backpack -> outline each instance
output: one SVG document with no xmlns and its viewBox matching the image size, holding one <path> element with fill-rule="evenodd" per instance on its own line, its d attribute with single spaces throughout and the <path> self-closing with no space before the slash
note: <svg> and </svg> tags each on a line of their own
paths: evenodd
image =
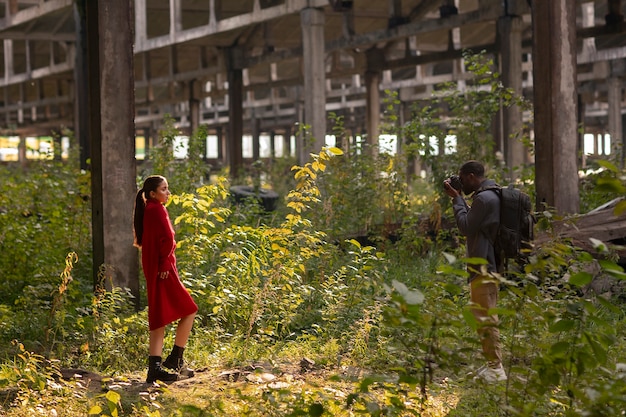
<svg viewBox="0 0 626 417">
<path fill-rule="evenodd" d="M 494 244 L 497 264 L 502 266 L 507 259 L 514 259 L 519 263 L 523 263 L 529 255 L 532 248 L 532 242 L 534 235 L 533 229 L 536 222 L 532 210 L 532 206 L 530 198 L 527 194 L 516 188 L 511 185 L 507 187 L 502 187 L 498 185 L 484 188 L 483 190 L 492 190 L 500 197 L 500 223 Z"/>
</svg>

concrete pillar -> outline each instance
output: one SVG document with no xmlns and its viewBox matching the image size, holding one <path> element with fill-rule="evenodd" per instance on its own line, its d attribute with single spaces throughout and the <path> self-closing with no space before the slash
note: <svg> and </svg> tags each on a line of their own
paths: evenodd
<svg viewBox="0 0 626 417">
<path fill-rule="evenodd" d="M 62 161 L 62 140 L 61 136 L 57 134 L 58 135 L 53 135 L 53 159 L 58 162 Z M 59 127 L 58 132 L 62 131 L 62 127 Z"/>
<path fill-rule="evenodd" d="M 273 129 L 270 133 L 270 159 L 273 161 L 276 157 L 276 149 L 275 145 L 276 133 Z"/>
<path fill-rule="evenodd" d="M 26 143 L 26 137 L 23 135 L 21 135 L 19 140 L 18 149 L 18 160 L 22 168 L 26 168 L 28 163 L 26 152 L 27 148 Z"/>
<path fill-rule="evenodd" d="M 366 53 L 367 68 L 365 73 L 366 95 L 366 120 L 367 142 L 375 151 L 379 142 L 381 111 L 380 84 L 382 76 L 382 70 L 385 59 L 383 51 L 377 48 L 371 48 Z"/>
<path fill-rule="evenodd" d="M 298 163 L 303 164 L 308 161 L 310 152 L 319 153 L 325 142 L 326 128 L 326 99 L 324 29 L 325 16 L 322 9 L 306 8 L 301 11 L 302 38 L 303 46 L 304 96 L 304 123 L 310 126 L 313 143 L 305 139 L 298 148 Z"/>
<path fill-rule="evenodd" d="M 623 169 L 626 162 L 626 154 L 625 150 L 626 144 L 626 115 L 622 114 L 621 116 L 622 120 L 621 124 L 622 128 L 621 136 L 622 138 L 622 167 Z"/>
<path fill-rule="evenodd" d="M 151 150 L 152 148 L 152 142 L 153 130 L 151 127 L 147 127 L 143 129 L 142 133 L 144 137 L 144 147 L 145 153 L 144 162 L 149 160 Z"/>
<path fill-rule="evenodd" d="M 218 161 L 225 166 L 228 162 L 224 151 L 227 146 L 224 133 L 224 129 L 221 125 L 216 128 L 216 136 L 218 137 L 217 144 Z"/>
<path fill-rule="evenodd" d="M 579 189 L 577 169 L 577 133 L 576 22 L 576 3 L 569 0 L 533 1 L 532 13 L 533 25 L 533 47 L 534 109 L 537 209 L 542 210 L 546 205 L 561 214 L 571 214 L 579 212 Z"/>
<path fill-rule="evenodd" d="M 252 158 L 254 163 L 260 159 L 260 119 L 258 119 L 254 113 L 254 109 L 252 109 L 252 118 L 251 122 L 252 128 L 252 140 L 253 156 Z"/>
<path fill-rule="evenodd" d="M 94 287 L 99 284 L 99 274 L 100 268 L 105 262 L 104 231 L 102 158 L 102 146 L 100 109 L 101 105 L 100 100 L 101 96 L 100 85 L 100 48 L 98 3 L 94 1 L 84 0 L 86 25 L 85 23 L 87 49 L 87 82 L 88 132 L 90 152 L 91 183 L 92 221 L 93 275 Z"/>
<path fill-rule="evenodd" d="M 522 19 L 518 16 L 501 16 L 497 23 L 499 39 L 499 47 L 501 59 L 501 65 L 502 81 L 504 86 L 513 90 L 516 95 L 522 96 Z M 519 140 L 523 124 L 522 110 L 517 105 L 501 109 L 503 152 L 509 177 L 513 180 L 519 177 L 520 168 L 527 162 L 526 153 L 523 143 Z"/>
<path fill-rule="evenodd" d="M 621 12 L 621 0 L 608 0 L 608 4 L 609 12 L 605 17 L 605 21 L 607 25 L 618 25 L 624 22 L 624 17 Z"/>
<path fill-rule="evenodd" d="M 577 94 L 577 119 L 581 128 L 579 129 L 578 134 L 577 140 L 578 140 L 577 148 L 580 156 L 579 161 L 579 165 L 582 169 L 586 168 L 587 164 L 587 157 L 584 151 L 584 137 L 586 130 L 584 113 L 585 115 L 585 104 L 581 94 Z"/>
<path fill-rule="evenodd" d="M 227 158 L 230 168 L 231 177 L 235 178 L 242 173 L 243 167 L 242 141 L 243 131 L 243 72 L 241 67 L 238 63 L 238 57 L 241 51 L 233 47 L 228 53 L 228 86 L 229 120 L 227 150 Z"/>
<path fill-rule="evenodd" d="M 88 72 L 87 51 L 87 42 L 85 2 L 89 0 L 78 0 L 74 2 L 74 19 L 76 23 L 76 59 L 74 71 L 75 79 L 74 122 L 74 135 L 79 147 L 80 168 L 84 170 L 88 169 L 88 161 L 91 156 L 91 144 L 89 139 L 88 128 L 89 118 L 87 102 L 88 98 L 88 87 L 87 76 Z"/>
<path fill-rule="evenodd" d="M 196 97 L 198 96 L 195 91 L 196 85 L 197 84 L 194 79 L 189 82 L 189 110 L 190 132 L 190 137 L 198 130 L 200 123 L 200 100 Z"/>
<path fill-rule="evenodd" d="M 622 112 L 621 112 L 623 84 L 622 80 L 617 75 L 611 75 L 607 81 L 608 93 L 608 130 L 610 135 L 611 147 L 611 158 L 617 166 L 622 166 L 624 159 L 622 128 Z"/>
<path fill-rule="evenodd" d="M 291 137 L 296 134 L 294 131 L 294 127 L 293 125 L 289 127 L 289 128 L 285 130 L 285 134 L 283 138 L 283 157 L 291 157 L 292 154 Z"/>
<path fill-rule="evenodd" d="M 92 195 L 101 195 L 101 207 L 96 207 L 93 220 L 99 224 L 94 229 L 94 239 L 99 241 L 94 247 L 94 251 L 103 249 L 103 253 L 93 259 L 103 260 L 102 264 L 94 262 L 94 269 L 104 265 L 105 277 L 115 286 L 129 288 L 139 306 L 138 256 L 133 244 L 133 225 L 132 216 L 137 188 L 136 182 L 134 108 L 133 51 L 133 5 L 125 0 L 110 0 L 97 2 L 87 1 L 88 37 L 90 41 L 96 36 L 99 44 L 94 53 L 98 53 L 99 68 L 90 65 L 90 79 L 98 70 L 100 88 L 96 95 L 90 95 L 89 100 L 99 101 L 100 133 L 92 140 L 93 158 L 100 160 L 94 164 L 92 171 Z M 92 32 L 90 16 L 96 12 L 98 32 Z"/>
</svg>

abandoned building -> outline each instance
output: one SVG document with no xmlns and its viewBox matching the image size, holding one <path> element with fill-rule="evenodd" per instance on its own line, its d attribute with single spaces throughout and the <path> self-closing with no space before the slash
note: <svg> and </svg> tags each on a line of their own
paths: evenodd
<svg viewBox="0 0 626 417">
<path fill-rule="evenodd" d="M 620 153 L 624 139 L 623 101 L 626 49 L 624 6 L 621 0 L 102 0 L 1 0 L 0 5 L 0 31 L 2 47 L 0 124 L 3 138 L 15 138 L 14 160 L 26 160 L 26 139 L 70 129 L 81 150 L 81 163 L 90 160 L 94 185 L 94 225 L 94 264 L 105 262 L 104 254 L 122 265 L 132 241 L 129 222 L 135 185 L 137 138 L 143 139 L 142 147 L 149 150 L 167 113 L 173 117 L 180 129 L 188 134 L 202 125 L 207 126 L 211 141 L 206 163 L 236 171 L 250 161 L 261 158 L 261 137 L 273 153 L 278 147 L 304 161 L 309 153 L 321 149 L 322 140 L 310 145 L 299 142 L 294 130 L 297 123 L 309 124 L 313 138 L 326 138 L 330 111 L 344 117 L 346 130 L 375 142 L 378 136 L 385 90 L 397 92 L 401 108 L 408 111 L 412 102 L 429 99 L 436 84 L 453 81 L 462 89 L 469 76 L 463 62 L 463 51 L 485 51 L 497 61 L 504 85 L 532 100 L 535 161 L 528 161 L 521 144 L 509 138 L 526 117 L 519 109 L 504 109 L 493 131 L 508 165 L 535 163 L 537 198 L 564 213 L 578 212 L 578 171 L 586 154 Z M 244 155 L 244 137 L 250 140 L 250 153 Z M 119 271 L 125 277 L 134 271 Z"/>
</svg>

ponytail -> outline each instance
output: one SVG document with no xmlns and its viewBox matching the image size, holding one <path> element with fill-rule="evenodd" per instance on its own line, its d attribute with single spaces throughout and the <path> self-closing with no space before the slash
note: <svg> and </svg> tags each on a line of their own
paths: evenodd
<svg viewBox="0 0 626 417">
<path fill-rule="evenodd" d="M 137 193 L 135 202 L 133 223 L 134 227 L 134 246 L 140 248 L 141 248 L 142 244 L 143 228 L 143 220 L 145 208 L 146 201 L 144 197 L 144 190 L 142 187 Z"/>
<path fill-rule="evenodd" d="M 165 177 L 158 175 L 151 175 L 145 179 L 143 186 L 137 193 L 135 203 L 133 223 L 134 227 L 134 246 L 141 248 L 142 244 L 142 239 L 144 230 L 143 223 L 145 208 L 147 199 L 152 191 L 156 191 L 162 182 L 166 180 Z"/>
</svg>

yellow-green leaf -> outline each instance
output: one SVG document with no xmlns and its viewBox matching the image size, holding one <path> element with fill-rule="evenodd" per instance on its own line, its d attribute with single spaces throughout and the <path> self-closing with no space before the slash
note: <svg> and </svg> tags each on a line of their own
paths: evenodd
<svg viewBox="0 0 626 417">
<path fill-rule="evenodd" d="M 344 153 L 340 148 L 336 147 L 331 147 L 327 150 L 330 152 L 335 155 L 343 155 Z"/>
<path fill-rule="evenodd" d="M 88 413 L 90 415 L 100 415 L 102 411 L 102 408 L 98 405 L 92 406 Z"/>
<path fill-rule="evenodd" d="M 119 403 L 121 398 L 120 394 L 114 391 L 110 390 L 109 390 L 105 396 L 107 399 L 109 401 L 115 404 L 117 404 Z"/>
</svg>

